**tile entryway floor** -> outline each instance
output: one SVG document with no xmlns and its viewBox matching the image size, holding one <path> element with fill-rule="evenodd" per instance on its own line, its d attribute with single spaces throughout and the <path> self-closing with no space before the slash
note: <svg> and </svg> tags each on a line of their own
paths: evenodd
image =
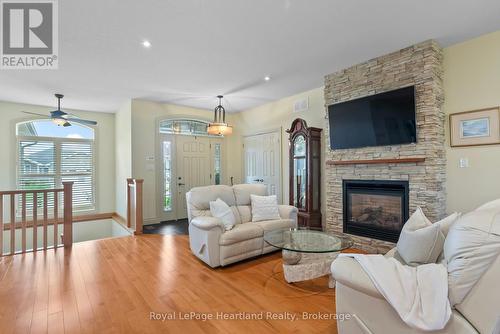
<svg viewBox="0 0 500 334">
<path fill-rule="evenodd" d="M 143 230 L 143 234 L 151 234 L 174 235 L 188 235 L 188 219 L 180 219 L 182 220 L 167 221 L 156 224 L 148 225 L 144 225 Z"/>
</svg>

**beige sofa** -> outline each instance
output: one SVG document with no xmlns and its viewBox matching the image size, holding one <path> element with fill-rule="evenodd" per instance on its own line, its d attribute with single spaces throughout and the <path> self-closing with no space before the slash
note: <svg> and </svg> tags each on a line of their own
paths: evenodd
<svg viewBox="0 0 500 334">
<path fill-rule="evenodd" d="M 336 314 L 349 314 L 353 316 L 350 320 L 338 321 L 338 334 L 377 334 L 382 333 L 386 334 L 427 333 L 407 326 L 392 307 L 379 292 L 363 269 L 355 259 L 344 257 L 336 260 L 332 265 L 332 274 L 336 281 Z M 492 334 L 500 333 L 500 288 L 498 288 L 498 282 L 500 278 L 500 255 L 482 276 L 462 302 L 453 307 L 451 319 L 443 330 L 431 332 L 438 334 L 462 334 L 477 333 Z M 404 263 L 394 248 L 385 255 Z M 499 332 L 494 332 L 494 327 Z"/>
<path fill-rule="evenodd" d="M 279 205 L 279 211 L 281 219 L 268 221 L 252 222 L 250 196 L 251 194 L 260 195 L 267 195 L 267 186 L 260 184 L 242 184 L 231 186 L 219 185 L 193 188 L 186 195 L 189 225 L 189 235 L 191 252 L 211 267 L 224 266 L 242 260 L 275 251 L 275 248 L 265 243 L 263 239 L 264 232 L 279 229 L 297 227 L 297 208 L 287 205 Z M 230 206 L 236 219 L 236 225 L 230 230 L 226 232 L 222 222 L 218 219 L 211 216 L 209 202 L 217 199 L 221 199 Z"/>
</svg>

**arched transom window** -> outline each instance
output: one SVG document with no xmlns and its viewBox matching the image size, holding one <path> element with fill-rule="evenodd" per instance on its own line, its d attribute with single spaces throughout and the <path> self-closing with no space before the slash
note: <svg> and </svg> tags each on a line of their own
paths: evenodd
<svg viewBox="0 0 500 334">
<path fill-rule="evenodd" d="M 209 123 L 204 121 L 187 119 L 174 119 L 172 120 L 164 120 L 160 122 L 159 129 L 160 133 L 169 134 L 191 135 L 194 136 L 204 136 L 221 137 L 217 135 L 209 135 L 207 132 L 207 128 Z"/>
</svg>

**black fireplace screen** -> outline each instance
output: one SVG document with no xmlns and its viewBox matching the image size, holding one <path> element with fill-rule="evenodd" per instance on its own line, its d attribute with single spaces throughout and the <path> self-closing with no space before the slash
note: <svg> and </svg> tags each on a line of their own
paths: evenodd
<svg viewBox="0 0 500 334">
<path fill-rule="evenodd" d="M 403 225 L 408 218 L 408 181 L 377 181 L 343 180 L 344 226 L 344 232 L 346 233 L 395 242 L 398 240 Z"/>
</svg>

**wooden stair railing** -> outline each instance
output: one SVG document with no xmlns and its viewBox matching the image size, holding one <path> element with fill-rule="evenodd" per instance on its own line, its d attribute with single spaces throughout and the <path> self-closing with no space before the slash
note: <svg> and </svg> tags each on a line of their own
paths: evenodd
<svg viewBox="0 0 500 334">
<path fill-rule="evenodd" d="M 12 255 L 31 251 L 46 250 L 50 248 L 65 247 L 70 247 L 73 242 L 72 230 L 73 216 L 73 205 L 72 196 L 73 182 L 63 182 L 63 189 L 25 190 L 0 191 L 0 256 L 7 255 Z M 10 232 L 10 238 L 8 251 L 4 252 L 4 231 Z M 59 216 L 59 198 L 62 193 L 64 203 L 63 208 L 63 219 L 61 220 Z M 51 247 L 49 244 L 48 231 L 51 224 L 53 227 L 53 243 Z M 32 239 L 31 248 L 28 247 L 27 236 L 27 230 L 32 228 Z M 62 245 L 58 239 L 58 228 L 62 221 L 63 226 Z M 6 216 L 4 210 L 4 200 L 8 198 L 10 213 Z M 20 230 L 20 245 L 19 250 L 16 249 L 16 230 Z M 42 227 L 42 241 L 40 248 L 38 244 L 38 228 Z M 53 199 L 52 210 L 48 211 L 50 202 L 49 197 L 52 193 Z M 29 214 L 27 207 L 31 201 L 31 214 Z M 5 216 L 9 217 L 9 224 L 5 223 Z M 20 209 L 21 213 L 16 213 L 16 205 Z M 28 221 L 27 216 L 31 216 L 32 220 Z M 48 216 L 50 211 L 52 212 L 52 217 Z M 42 210 L 39 212 L 39 206 Z"/>
<path fill-rule="evenodd" d="M 143 234 L 143 185 L 144 179 L 139 179 L 127 178 L 127 227 L 133 229 L 135 234 Z"/>
</svg>

